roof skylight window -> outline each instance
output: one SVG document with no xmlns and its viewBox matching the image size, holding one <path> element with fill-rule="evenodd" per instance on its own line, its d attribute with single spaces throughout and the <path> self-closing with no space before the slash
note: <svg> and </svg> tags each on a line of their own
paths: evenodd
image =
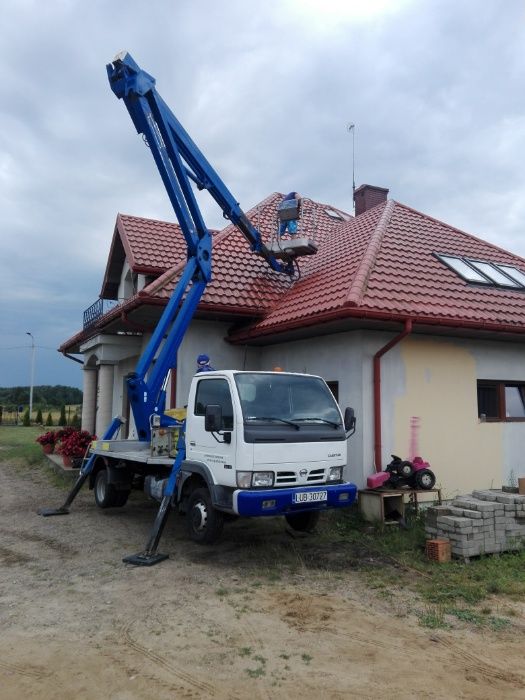
<svg viewBox="0 0 525 700">
<path fill-rule="evenodd" d="M 516 268 L 511 266 L 503 265 L 499 264 L 497 267 L 515 280 L 524 287 L 525 285 L 525 274 Z"/>
<path fill-rule="evenodd" d="M 448 266 L 453 269 L 456 273 L 464 279 L 470 282 L 474 282 L 484 284 L 490 284 L 490 280 L 488 280 L 481 274 L 474 269 L 468 264 L 462 258 L 442 255 L 437 256 Z"/>
<path fill-rule="evenodd" d="M 512 287 L 519 287 L 520 285 L 516 281 L 509 278 L 495 266 L 490 263 L 470 260 L 468 262 L 497 285 Z"/>
<path fill-rule="evenodd" d="M 337 210 L 326 208 L 328 209 L 324 209 L 324 212 L 329 216 L 334 219 L 339 219 L 337 220 L 344 221 L 349 219 L 340 212 L 336 211 Z"/>
<path fill-rule="evenodd" d="M 466 257 L 438 254 L 436 254 L 436 257 L 459 276 L 468 282 L 482 285 L 523 290 L 525 289 L 525 273 L 512 266 L 471 259 Z"/>
</svg>

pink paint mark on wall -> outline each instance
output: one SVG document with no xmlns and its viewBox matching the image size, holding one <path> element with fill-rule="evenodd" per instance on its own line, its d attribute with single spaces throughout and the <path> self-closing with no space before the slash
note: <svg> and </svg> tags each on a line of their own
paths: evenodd
<svg viewBox="0 0 525 700">
<path fill-rule="evenodd" d="M 409 444 L 408 457 L 410 461 L 413 461 L 416 456 L 418 456 L 418 435 L 420 427 L 421 421 L 420 417 L 411 417 L 410 422 L 410 440 Z"/>
</svg>

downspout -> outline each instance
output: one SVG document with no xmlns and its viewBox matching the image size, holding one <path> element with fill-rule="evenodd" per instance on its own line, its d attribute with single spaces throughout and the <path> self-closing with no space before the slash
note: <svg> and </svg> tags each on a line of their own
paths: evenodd
<svg viewBox="0 0 525 700">
<path fill-rule="evenodd" d="M 380 361 L 381 357 L 404 338 L 412 332 L 412 319 L 405 319 L 405 326 L 403 331 L 392 339 L 386 345 L 376 352 L 373 358 L 373 405 L 374 417 L 374 459 L 376 472 L 382 472 L 382 461 L 381 457 L 382 447 L 381 403 L 381 365 Z"/>
<path fill-rule="evenodd" d="M 77 358 L 70 354 L 64 351 L 63 353 L 62 351 L 63 356 L 67 357 L 67 358 L 72 360 L 83 365 L 84 363 L 84 361 L 78 358 Z"/>
</svg>

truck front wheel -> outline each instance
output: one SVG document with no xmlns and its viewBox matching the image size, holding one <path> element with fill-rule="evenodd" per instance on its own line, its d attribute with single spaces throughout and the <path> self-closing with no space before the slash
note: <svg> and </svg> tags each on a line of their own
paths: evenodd
<svg viewBox="0 0 525 700">
<path fill-rule="evenodd" d="M 320 515 L 319 511 L 311 511 L 307 512 L 303 512 L 284 515 L 289 526 L 296 531 L 307 532 L 314 530 L 317 525 Z"/>
<path fill-rule="evenodd" d="M 224 523 L 224 518 L 222 513 L 213 508 L 209 491 L 205 488 L 197 488 L 190 494 L 186 516 L 188 532 L 191 539 L 196 542 L 206 544 L 210 544 L 216 541 L 220 536 L 222 532 Z"/>
</svg>

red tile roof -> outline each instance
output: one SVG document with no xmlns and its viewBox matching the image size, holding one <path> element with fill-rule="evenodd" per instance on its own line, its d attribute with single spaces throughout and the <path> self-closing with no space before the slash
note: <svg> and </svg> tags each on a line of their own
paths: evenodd
<svg viewBox="0 0 525 700">
<path fill-rule="evenodd" d="M 334 219 L 326 213 L 327 205 L 310 202 L 305 203 L 303 225 L 315 232 L 318 253 L 300 261 L 301 277 L 294 281 L 271 270 L 263 259 L 253 254 L 241 233 L 233 224 L 213 235 L 213 275 L 199 306 L 201 312 L 251 317 L 252 325 L 231 334 L 232 342 L 245 342 L 331 320 L 349 318 L 372 318 L 381 321 L 401 321 L 410 317 L 415 323 L 525 333 L 525 292 L 469 284 L 436 258 L 436 253 L 462 256 L 515 266 L 525 273 L 525 260 L 493 245 L 396 202 L 390 200 L 354 218 L 343 213 L 344 220 Z M 117 227 L 124 243 L 128 247 L 132 265 L 155 265 L 162 274 L 134 297 L 100 319 L 94 327 L 78 334 L 61 346 L 63 352 L 103 329 L 107 323 L 121 314 L 145 304 L 154 305 L 166 303 L 184 266 L 186 248 L 178 225 L 119 215 Z M 268 242 L 276 232 L 276 207 L 282 195 L 274 193 L 247 213 L 260 232 Z"/>
<path fill-rule="evenodd" d="M 154 271 L 160 274 L 186 258 L 186 248 L 183 236 L 179 225 L 175 223 L 148 219 L 134 216 L 119 214 L 117 218 L 117 228 L 122 237 L 128 262 L 133 271 Z"/>
<path fill-rule="evenodd" d="M 352 317 L 373 317 L 386 320 L 400 320 L 407 318 L 426 323 L 525 332 L 525 292 L 470 285 L 435 257 L 436 253 L 462 256 L 515 266 L 525 272 L 525 260 L 495 246 L 391 200 L 343 224 L 317 254 L 303 276 L 266 316 L 248 330 L 237 333 L 232 339 L 243 340 L 337 318 Z"/>
<path fill-rule="evenodd" d="M 284 294 L 292 285 L 292 281 L 285 275 L 272 271 L 264 260 L 250 251 L 249 244 L 237 227 L 232 224 L 213 236 L 213 262 L 212 281 L 208 284 L 200 306 L 234 311 L 238 313 L 260 316 L 277 304 Z M 328 206 L 303 199 L 302 227 L 300 231 L 303 235 L 310 234 L 319 243 L 330 237 L 342 224 L 345 219 L 336 219 L 325 212 Z M 282 194 L 274 193 L 248 212 L 247 216 L 258 229 L 267 244 L 276 234 L 277 228 L 276 211 L 277 205 L 282 199 Z M 184 264 L 180 264 L 165 273 L 141 291 L 141 295 L 165 298 L 170 298 Z M 341 212 L 342 217 L 350 218 L 348 214 Z"/>
<path fill-rule="evenodd" d="M 126 260 L 133 272 L 156 276 L 185 259 L 185 243 L 179 224 L 120 214 L 118 214 L 112 240 L 101 291 L 101 298 L 116 299 L 124 260 Z"/>
</svg>

